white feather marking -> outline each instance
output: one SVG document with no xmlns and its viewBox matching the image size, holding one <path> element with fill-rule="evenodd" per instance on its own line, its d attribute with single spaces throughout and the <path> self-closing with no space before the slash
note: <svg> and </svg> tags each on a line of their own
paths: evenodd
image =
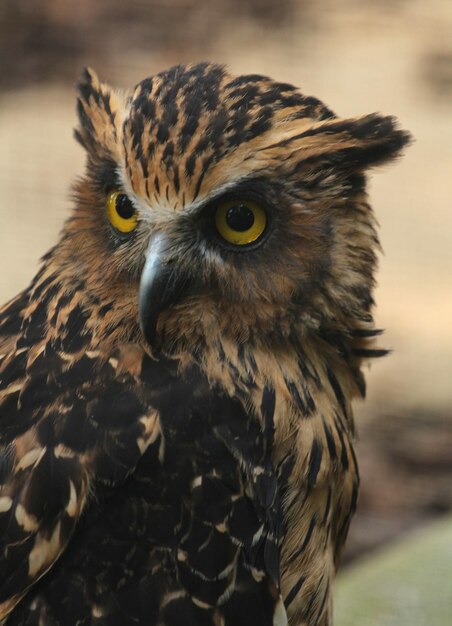
<svg viewBox="0 0 452 626">
<path fill-rule="evenodd" d="M 76 455 L 74 451 L 69 448 L 68 448 L 62 444 L 57 444 L 59 445 L 54 448 L 54 456 L 57 458 L 74 458 Z"/>
<path fill-rule="evenodd" d="M 7 496 L 2 496 L 4 497 L 0 497 L 0 513 L 6 512 L 6 511 L 10 510 L 10 509 L 12 505 L 12 500 L 11 498 Z"/>
<path fill-rule="evenodd" d="M 198 476 L 192 480 L 191 485 L 191 489 L 194 489 L 202 485 L 203 479 L 203 477 L 202 476 Z"/>
<path fill-rule="evenodd" d="M 0 397 L 4 398 L 3 397 L 11 394 L 21 390 L 24 384 L 24 380 L 22 380 L 17 383 L 13 384 L 6 388 L 1 390 Z"/>
<path fill-rule="evenodd" d="M 253 536 L 252 541 L 252 546 L 255 546 L 260 539 L 262 535 L 264 528 L 264 527 L 262 524 L 257 531 Z"/>
<path fill-rule="evenodd" d="M 67 514 L 71 517 L 75 517 L 77 515 L 79 508 L 78 503 L 77 492 L 72 480 L 69 480 L 70 493 L 68 505 L 66 506 L 66 510 Z"/>
<path fill-rule="evenodd" d="M 46 451 L 46 447 L 40 448 L 35 448 L 29 451 L 22 457 L 18 463 L 15 468 L 15 473 L 19 472 L 19 471 L 23 470 L 32 465 L 37 465 L 40 461 Z"/>
<path fill-rule="evenodd" d="M 100 354 L 100 351 L 86 351 L 85 354 L 88 358 L 93 359 L 98 358 Z"/>
<path fill-rule="evenodd" d="M 174 591 L 176 592 L 171 592 L 165 595 L 162 600 L 160 607 L 161 608 L 162 608 L 171 602 L 178 599 L 182 598 L 187 597 L 187 593 L 184 591 Z"/>
<path fill-rule="evenodd" d="M 104 616 L 105 614 L 103 607 L 102 607 L 98 605 L 93 605 L 91 611 L 92 616 L 95 618 L 100 618 Z"/>
<path fill-rule="evenodd" d="M 210 605 L 200 600 L 194 596 L 191 597 L 192 602 L 200 608 L 204 609 L 208 609 L 212 608 L 212 605 Z"/>
<path fill-rule="evenodd" d="M 114 369 L 116 370 L 118 366 L 118 359 L 111 357 L 108 362 L 113 368 Z"/>
<path fill-rule="evenodd" d="M 287 626 L 288 622 L 287 615 L 283 602 L 281 598 L 279 598 L 274 610 L 273 617 L 273 626 Z"/>
<path fill-rule="evenodd" d="M 15 514 L 16 520 L 19 525 L 24 528 L 24 530 L 28 532 L 32 532 L 36 531 L 39 527 L 39 525 L 35 517 L 27 513 L 23 505 L 19 503 L 16 507 Z"/>
<path fill-rule="evenodd" d="M 44 539 L 41 535 L 37 535 L 34 547 L 29 556 L 29 577 L 34 578 L 42 570 L 47 568 L 55 559 L 57 557 L 61 547 L 60 540 L 60 522 L 58 522 L 49 540 Z"/>
<path fill-rule="evenodd" d="M 187 556 L 186 552 L 179 549 L 177 553 L 177 560 L 183 562 L 184 562 L 187 560 Z"/>
<path fill-rule="evenodd" d="M 137 439 L 137 444 L 139 448 L 142 455 L 150 445 L 155 442 L 160 433 L 160 430 L 158 418 L 158 413 L 155 411 L 149 415 L 141 417 L 139 421 L 144 427 L 144 432 L 142 436 Z"/>
</svg>

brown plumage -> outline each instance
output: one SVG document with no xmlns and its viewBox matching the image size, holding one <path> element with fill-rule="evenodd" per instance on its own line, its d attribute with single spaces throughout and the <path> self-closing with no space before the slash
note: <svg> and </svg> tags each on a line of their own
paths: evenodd
<svg viewBox="0 0 452 626">
<path fill-rule="evenodd" d="M 331 625 L 331 585 L 357 499 L 358 473 L 353 448 L 352 399 L 364 395 L 363 359 L 381 355 L 372 318 L 374 272 L 378 240 L 365 189 L 365 169 L 394 158 L 410 138 L 391 118 L 374 115 L 341 120 L 318 100 L 262 76 L 231 77 L 220 65 L 178 66 L 141 82 L 131 96 L 117 94 L 87 69 L 78 86 L 79 141 L 87 151 L 87 170 L 75 187 L 75 206 L 57 245 L 47 254 L 32 285 L 0 311 L 0 614 L 9 625 L 68 624 L 194 626 L 289 625 Z"/>
</svg>

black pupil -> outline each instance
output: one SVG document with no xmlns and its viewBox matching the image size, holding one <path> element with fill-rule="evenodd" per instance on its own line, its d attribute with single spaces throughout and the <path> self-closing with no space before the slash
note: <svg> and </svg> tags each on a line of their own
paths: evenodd
<svg viewBox="0 0 452 626">
<path fill-rule="evenodd" d="M 135 211 L 133 206 L 131 202 L 128 197 L 124 194 L 117 195 L 115 207 L 118 214 L 121 218 L 125 219 L 129 219 L 134 216 Z"/>
<path fill-rule="evenodd" d="M 252 210 L 247 206 L 243 204 L 238 204 L 229 208 L 226 214 L 226 222 L 228 226 L 232 229 L 236 231 L 243 232 L 249 230 L 253 226 L 254 222 L 254 215 Z"/>
</svg>

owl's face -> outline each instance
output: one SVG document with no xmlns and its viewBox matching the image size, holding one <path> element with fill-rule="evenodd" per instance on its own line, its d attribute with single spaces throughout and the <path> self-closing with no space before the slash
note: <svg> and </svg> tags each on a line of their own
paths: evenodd
<svg viewBox="0 0 452 626">
<path fill-rule="evenodd" d="M 119 337 L 143 337 L 152 348 L 163 347 L 169 350 L 230 337 L 233 341 L 272 344 L 295 341 L 305 333 L 326 325 L 345 328 L 360 319 L 365 324 L 372 302 L 371 290 L 377 240 L 372 213 L 366 201 L 364 169 L 395 156 L 407 141 L 407 134 L 395 128 L 393 119 L 376 115 L 341 120 L 315 98 L 303 96 L 296 88 L 259 76 L 232 77 L 219 65 L 178 66 L 141 82 L 130 97 L 123 97 L 99 82 L 94 73 L 88 70 L 80 82 L 78 107 L 80 126 L 75 135 L 88 152 L 87 175 L 76 185 L 77 207 L 66 227 L 63 249 L 85 278 L 89 295 L 105 304 L 105 329 Z"/>
</svg>

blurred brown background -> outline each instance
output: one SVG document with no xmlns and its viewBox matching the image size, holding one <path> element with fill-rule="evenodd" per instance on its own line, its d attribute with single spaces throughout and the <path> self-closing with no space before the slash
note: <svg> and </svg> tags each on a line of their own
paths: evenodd
<svg viewBox="0 0 452 626">
<path fill-rule="evenodd" d="M 400 162 L 374 172 L 370 182 L 371 199 L 381 225 L 381 239 L 385 250 L 379 274 L 377 324 L 387 329 L 383 343 L 394 350 L 393 355 L 374 364 L 368 374 L 368 401 L 357 409 L 362 487 L 359 512 L 352 527 L 346 557 L 348 563 L 389 542 L 389 547 L 407 532 L 452 509 L 452 69 L 452 2 L 448 0 L 278 0 L 129 0 L 76 0 L 2 0 L 0 4 L 0 217 L 1 301 L 8 299 L 26 285 L 36 270 L 38 259 L 55 240 L 70 207 L 69 183 L 83 170 L 83 153 L 70 136 L 75 122 L 73 84 L 84 65 L 92 65 L 105 81 L 127 89 L 144 77 L 178 62 L 212 60 L 228 64 L 234 72 L 262 73 L 298 85 L 305 93 L 317 96 L 343 116 L 379 111 L 395 114 L 417 139 Z"/>
</svg>

